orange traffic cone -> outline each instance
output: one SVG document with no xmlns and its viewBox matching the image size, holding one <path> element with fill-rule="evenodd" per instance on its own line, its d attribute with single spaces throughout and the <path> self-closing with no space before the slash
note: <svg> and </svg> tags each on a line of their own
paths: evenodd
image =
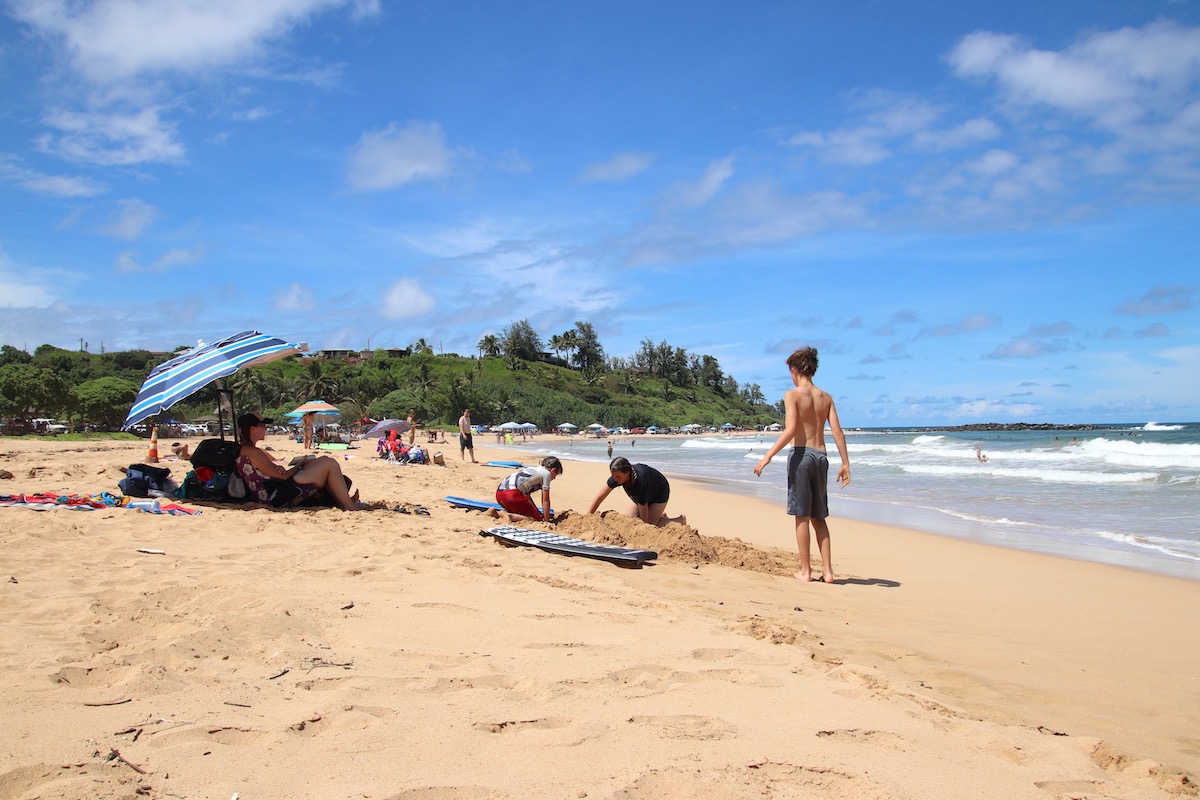
<svg viewBox="0 0 1200 800">
<path fill-rule="evenodd" d="M 148 455 L 145 460 L 150 464 L 159 463 L 157 431 L 157 427 L 153 425 L 151 436 L 149 451 Z"/>
</svg>

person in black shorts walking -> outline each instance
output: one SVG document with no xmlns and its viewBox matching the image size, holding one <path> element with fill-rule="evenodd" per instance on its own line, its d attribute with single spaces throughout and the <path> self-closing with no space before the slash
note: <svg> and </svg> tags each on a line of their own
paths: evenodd
<svg viewBox="0 0 1200 800">
<path fill-rule="evenodd" d="M 686 524 L 686 516 L 668 517 L 665 513 L 670 494 L 668 479 L 655 469 L 644 464 L 632 464 L 625 458 L 619 457 L 612 460 L 609 467 L 611 476 L 594 500 L 588 513 L 594 513 L 613 490 L 621 486 L 632 502 L 628 514 L 652 525 L 663 526 L 675 522 Z"/>
</svg>

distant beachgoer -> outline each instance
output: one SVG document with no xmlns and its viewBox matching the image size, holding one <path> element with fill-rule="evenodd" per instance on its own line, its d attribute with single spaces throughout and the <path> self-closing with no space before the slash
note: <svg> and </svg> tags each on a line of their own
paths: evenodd
<svg viewBox="0 0 1200 800">
<path fill-rule="evenodd" d="M 523 467 L 507 476 L 499 485 L 496 491 L 496 502 L 500 504 L 510 522 L 532 520 L 552 522 L 552 511 L 550 493 L 550 482 L 563 472 L 561 460 L 553 456 L 546 456 L 539 466 Z M 542 506 L 540 512 L 533 502 L 530 495 L 540 489 Z M 493 509 L 487 513 L 498 518 L 502 516 L 501 512 Z"/>
<path fill-rule="evenodd" d="M 408 443 L 411 448 L 415 441 L 415 434 L 417 426 L 416 415 L 416 409 L 410 409 L 406 420 L 409 426 L 408 431 Z"/>
<path fill-rule="evenodd" d="M 302 415 L 303 435 L 303 445 L 304 449 L 311 449 L 313 446 L 314 424 L 315 414 L 311 412 Z"/>
<path fill-rule="evenodd" d="M 470 410 L 465 408 L 458 421 L 460 450 L 461 460 L 465 461 L 467 452 L 470 451 L 472 463 L 478 463 L 474 455 L 473 440 L 473 435 L 470 418 Z"/>
<path fill-rule="evenodd" d="M 824 431 L 827 423 L 834 438 L 842 462 L 836 477 L 844 488 L 850 481 L 849 459 L 843 431 L 831 396 L 813 384 L 812 378 L 818 368 L 818 357 L 816 348 L 809 347 L 796 350 L 786 360 L 795 388 L 784 393 L 785 425 L 778 439 L 753 469 L 758 477 L 774 456 L 790 442 L 793 446 L 788 461 L 788 513 L 794 516 L 796 537 L 802 568 L 795 576 L 803 581 L 811 581 L 810 542 L 810 524 L 815 533 L 823 564 L 822 581 L 832 583 L 834 579 L 831 563 L 830 533 L 826 520 L 828 513 L 827 483 L 828 469 Z"/>
<path fill-rule="evenodd" d="M 170 445 L 170 449 L 176 457 L 182 460 L 188 460 L 190 457 L 190 449 L 187 444 L 179 442 L 175 442 Z"/>
<path fill-rule="evenodd" d="M 986 462 L 988 459 L 987 455 L 983 454 L 981 450 L 981 447 L 977 445 L 975 449 L 975 453 L 978 461 L 982 463 Z"/>
<path fill-rule="evenodd" d="M 609 468 L 611 475 L 604 487 L 597 495 L 587 513 L 594 513 L 613 490 L 621 486 L 632 502 L 628 514 L 649 524 L 661 527 L 674 522 L 686 524 L 686 516 L 668 517 L 665 513 L 670 494 L 669 481 L 661 472 L 644 464 L 631 464 L 626 458 L 618 457 L 610 462 Z"/>
<path fill-rule="evenodd" d="M 607 444 L 607 454 L 611 461 L 613 450 L 613 444 L 610 439 Z"/>
</svg>

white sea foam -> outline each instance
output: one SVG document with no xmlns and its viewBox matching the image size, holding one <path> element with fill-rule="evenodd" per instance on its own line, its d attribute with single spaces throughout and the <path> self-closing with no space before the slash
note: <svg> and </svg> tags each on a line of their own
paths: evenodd
<svg viewBox="0 0 1200 800">
<path fill-rule="evenodd" d="M 1084 455 L 1101 460 L 1108 464 L 1141 467 L 1157 467 L 1161 469 L 1182 468 L 1200 470 L 1200 444 L 1140 442 L 1131 440 L 1112 440 L 1100 438 L 1081 443 L 1073 449 Z"/>
<path fill-rule="evenodd" d="M 1174 557 L 1200 562 L 1200 553 L 1182 549 L 1179 541 L 1163 539 L 1159 537 L 1138 536 L 1108 531 L 1098 531 L 1097 535 L 1101 538 L 1124 545 L 1131 545 L 1135 547 L 1148 549 Z"/>
<path fill-rule="evenodd" d="M 1075 470 L 1019 469 L 984 466 L 968 468 L 952 465 L 928 464 L 901 464 L 900 468 L 906 473 L 948 477 L 967 476 L 979 476 L 1011 478 L 1061 483 L 1090 484 L 1124 484 L 1154 481 L 1158 479 L 1158 473 L 1148 472 L 1116 473 L 1086 472 Z"/>
<path fill-rule="evenodd" d="M 1186 427 L 1183 425 L 1165 425 L 1150 421 L 1140 428 L 1140 430 L 1161 432 L 1164 431 L 1175 431 L 1182 430 Z"/>
</svg>

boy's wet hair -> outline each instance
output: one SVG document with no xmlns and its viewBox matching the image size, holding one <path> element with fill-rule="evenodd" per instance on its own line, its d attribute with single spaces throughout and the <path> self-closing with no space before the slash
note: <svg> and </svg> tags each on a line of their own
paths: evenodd
<svg viewBox="0 0 1200 800">
<path fill-rule="evenodd" d="M 546 456 L 541 462 L 541 466 L 549 470 L 557 470 L 559 474 L 562 474 L 563 468 L 561 461 L 557 457 L 551 456 Z"/>
<path fill-rule="evenodd" d="M 789 367 L 797 370 L 800 374 L 808 377 L 812 377 L 818 369 L 818 356 L 817 349 L 813 347 L 804 347 L 796 350 L 787 358 L 786 362 Z"/>
</svg>

